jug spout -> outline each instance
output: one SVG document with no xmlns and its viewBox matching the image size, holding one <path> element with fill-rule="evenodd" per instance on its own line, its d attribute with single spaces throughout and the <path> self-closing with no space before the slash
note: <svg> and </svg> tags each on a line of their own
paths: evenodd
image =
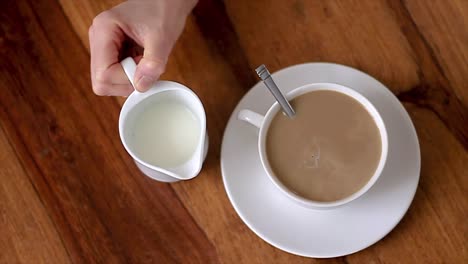
<svg viewBox="0 0 468 264">
<path fill-rule="evenodd" d="M 198 175 L 201 170 L 203 163 L 206 158 L 208 149 L 208 138 L 206 134 L 201 140 L 196 150 L 190 160 L 178 167 L 167 170 L 174 174 L 171 176 L 182 180 L 186 180 L 191 179 Z"/>
<path fill-rule="evenodd" d="M 193 178 L 198 175 L 202 167 L 203 163 L 206 158 L 208 151 L 209 142 L 208 141 L 208 137 L 205 133 L 205 139 L 199 146 L 190 160 L 178 167 L 165 169 L 163 168 L 149 167 L 139 161 L 135 160 L 137 166 L 144 174 L 153 179 L 164 182 L 176 182 L 182 180 L 188 180 Z"/>
<path fill-rule="evenodd" d="M 168 174 L 154 169 L 149 167 L 135 160 L 135 163 L 141 172 L 142 172 L 147 176 L 155 180 L 163 182 L 176 182 L 180 180 L 180 179 L 174 177 L 169 175 Z"/>
</svg>

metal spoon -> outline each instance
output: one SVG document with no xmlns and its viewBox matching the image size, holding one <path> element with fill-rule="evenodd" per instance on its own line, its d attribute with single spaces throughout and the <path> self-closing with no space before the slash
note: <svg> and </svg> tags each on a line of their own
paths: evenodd
<svg viewBox="0 0 468 264">
<path fill-rule="evenodd" d="M 262 80 L 273 95 L 278 102 L 282 108 L 284 113 L 290 118 L 294 117 L 295 113 L 294 109 L 292 107 L 288 101 L 281 92 L 276 84 L 272 78 L 269 71 L 268 70 L 265 65 L 261 64 L 263 65 L 260 66 L 255 70 L 257 74 Z"/>
</svg>

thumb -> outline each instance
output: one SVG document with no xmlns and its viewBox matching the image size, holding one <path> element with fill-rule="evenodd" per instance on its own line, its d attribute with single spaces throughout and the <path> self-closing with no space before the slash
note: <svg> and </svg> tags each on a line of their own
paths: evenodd
<svg viewBox="0 0 468 264">
<path fill-rule="evenodd" d="M 143 92 L 147 91 L 158 79 L 165 69 L 166 64 L 170 49 L 165 42 L 158 38 L 148 38 L 148 39 L 144 44 L 144 53 L 142 58 L 138 64 L 135 74 L 135 78 L 134 82 L 138 91 Z"/>
</svg>

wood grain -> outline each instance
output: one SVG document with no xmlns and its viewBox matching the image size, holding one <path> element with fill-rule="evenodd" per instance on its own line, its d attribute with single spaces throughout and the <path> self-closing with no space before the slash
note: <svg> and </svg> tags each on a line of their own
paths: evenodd
<svg viewBox="0 0 468 264">
<path fill-rule="evenodd" d="M 468 29 L 468 1 L 460 0 L 445 1 L 439 0 L 429 2 L 422 0 L 409 0 L 404 4 L 422 35 L 430 47 L 433 55 L 437 60 L 440 65 L 441 70 L 447 81 L 453 89 L 453 93 L 466 105 L 468 105 L 468 84 L 466 81 L 466 74 L 468 71 Z"/>
<path fill-rule="evenodd" d="M 29 180 L 27 172 L 18 158 L 12 145 L 8 141 L 0 123 L 0 163 L 3 167 L 0 171 L 0 247 L 1 251 L 0 256 L 0 263 L 71 263 L 67 251 L 62 242 L 53 223 L 49 217 L 48 213 L 42 202 L 40 197 Z"/>
<path fill-rule="evenodd" d="M 120 2 L 116 0 L 84 1 L 59 0 L 43 2 L 6 0 L 0 3 L 0 85 L 4 88 L 0 94 L 0 167 L 9 169 L 0 172 L 0 207 L 1 213 L 0 262 L 115 263 L 462 263 L 468 262 L 468 202 L 465 197 L 468 192 L 468 134 L 467 85 L 468 79 L 466 34 L 467 14 L 466 1 L 375 0 L 283 1 L 232 1 L 202 0 L 188 19 L 185 30 L 175 47 L 163 78 L 186 84 L 200 96 L 206 109 L 210 148 L 202 173 L 192 181 L 167 184 L 152 181 L 140 173 L 122 147 L 118 136 L 117 125 L 120 106 L 124 99 L 93 96 L 90 85 L 87 30 L 94 16 Z M 242 96 L 257 80 L 252 69 L 263 62 L 274 71 L 287 66 L 308 61 L 328 61 L 349 65 L 371 74 L 388 86 L 404 103 L 416 127 L 421 145 L 422 163 L 421 181 L 413 204 L 402 222 L 383 240 L 367 249 L 350 256 L 328 260 L 309 259 L 292 255 L 274 248 L 253 234 L 235 213 L 225 193 L 220 170 L 220 148 L 225 125 L 233 109 Z"/>
<path fill-rule="evenodd" d="M 301 0 L 287 1 L 270 1 L 264 0 L 243 2 L 235 1 L 226 1 L 227 11 L 233 22 L 242 47 L 243 47 L 252 67 L 264 63 L 274 71 L 295 64 L 313 61 L 320 61 L 333 62 L 348 65 L 362 70 L 374 76 L 383 82 L 392 86 L 395 92 L 406 91 L 418 83 L 417 65 L 411 55 L 411 47 L 399 28 L 398 21 L 393 19 L 391 10 L 384 1 L 305 1 Z"/>
<path fill-rule="evenodd" d="M 459 98 L 444 74 L 439 62 L 434 55 L 434 51 L 431 47 L 430 43 L 423 36 L 417 27 L 411 14 L 403 3 L 395 1 L 389 1 L 389 5 L 392 9 L 406 37 L 412 48 L 413 55 L 419 66 L 418 72 L 419 78 L 419 83 L 410 90 L 399 94 L 398 95 L 401 100 L 415 103 L 419 105 L 430 109 L 435 112 L 462 143 L 466 150 L 468 147 L 468 131 L 464 125 L 468 122 L 468 104 Z"/>
</svg>

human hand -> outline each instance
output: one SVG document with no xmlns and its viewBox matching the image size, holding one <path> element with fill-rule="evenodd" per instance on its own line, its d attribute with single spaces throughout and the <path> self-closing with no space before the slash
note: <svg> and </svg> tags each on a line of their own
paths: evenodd
<svg viewBox="0 0 468 264">
<path fill-rule="evenodd" d="M 198 0 L 134 0 L 125 2 L 99 14 L 94 19 L 92 25 L 89 29 L 89 34 L 91 57 L 91 77 L 93 90 L 96 95 L 119 96 L 127 96 L 132 92 L 133 88 L 126 76 L 119 62 L 120 55 L 125 41 L 129 38 L 144 49 L 143 56 L 138 56 L 134 58 L 138 63 L 134 81 L 137 90 L 143 92 L 149 89 L 164 71 L 167 60 L 173 46 L 183 30 L 186 19 Z"/>
</svg>

